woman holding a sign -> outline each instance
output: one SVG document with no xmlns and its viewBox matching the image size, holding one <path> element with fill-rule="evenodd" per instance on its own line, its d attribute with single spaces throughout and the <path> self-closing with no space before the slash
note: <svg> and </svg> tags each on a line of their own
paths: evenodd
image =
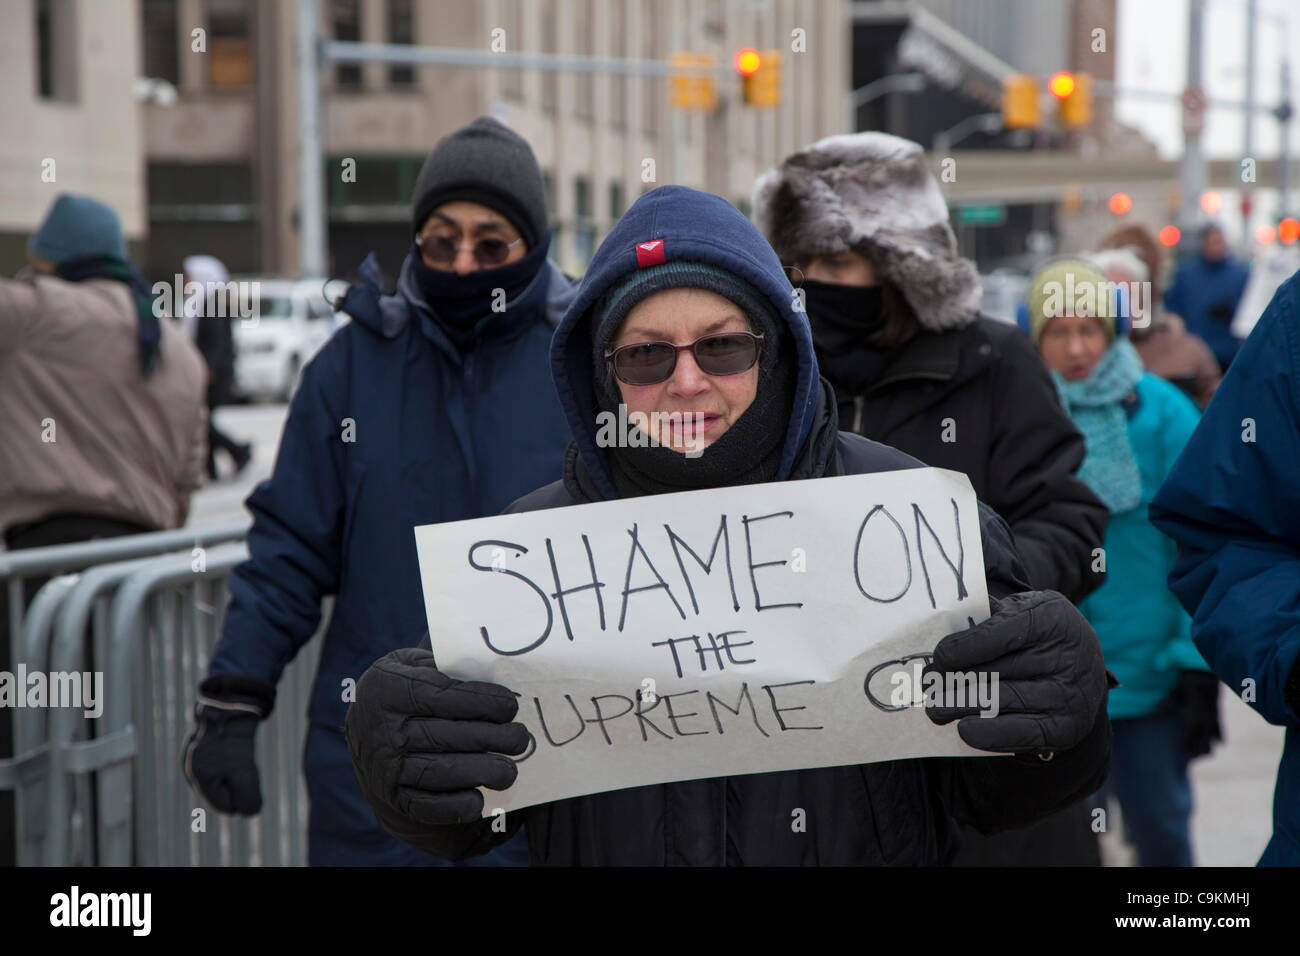
<svg viewBox="0 0 1300 956">
<path fill-rule="evenodd" d="M 790 770 L 685 779 L 668 772 L 653 785 L 584 781 L 581 762 L 567 765 L 571 796 L 494 815 L 483 791 L 508 791 L 535 767 L 509 758 L 554 743 L 555 726 L 531 736 L 513 688 L 446 675 L 425 647 L 393 651 L 366 671 L 348 716 L 347 736 L 361 790 L 389 832 L 435 855 L 456 860 L 487 852 L 525 824 L 533 864 L 747 865 L 764 864 L 940 864 L 951 851 L 950 817 L 989 832 L 1028 823 L 1095 789 L 1108 766 L 1107 679 L 1095 635 L 1073 606 L 1057 593 L 1029 591 L 1006 526 L 990 509 L 977 506 L 990 617 L 938 642 L 929 672 L 993 677 L 998 699 L 984 716 L 947 698 L 925 712 L 971 747 L 1005 756 L 904 759 Z M 771 247 L 739 211 L 718 196 L 666 185 L 639 198 L 601 246 L 552 343 L 553 375 L 574 436 L 560 479 L 513 504 L 515 514 L 693 490 L 733 488 L 735 497 L 752 496 L 768 483 L 905 470 L 922 466 L 900 452 L 839 430 L 834 394 L 819 374 L 811 336 L 796 296 Z M 769 726 L 812 718 L 766 686 L 772 707 L 754 713 Z M 519 593 L 516 544 L 502 540 L 502 564 L 486 549 L 473 568 L 506 571 Z M 433 649 L 449 647 L 445 622 L 431 618 Z M 743 665 L 760 647 L 726 647 L 729 662 Z M 630 422 L 635 435 L 606 427 L 612 421 Z M 868 643 L 870 613 L 857 622 Z M 605 556 L 598 543 L 590 574 Z M 749 557 L 750 574 L 765 566 Z"/>
</svg>

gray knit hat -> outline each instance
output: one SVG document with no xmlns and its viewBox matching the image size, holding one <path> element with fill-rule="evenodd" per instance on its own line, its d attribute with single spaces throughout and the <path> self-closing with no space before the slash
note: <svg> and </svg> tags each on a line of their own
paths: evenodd
<svg viewBox="0 0 1300 956">
<path fill-rule="evenodd" d="M 724 269 L 710 264 L 680 260 L 673 260 L 632 272 L 610 287 L 592 309 L 592 335 L 595 381 L 603 383 L 607 379 L 605 353 L 622 322 L 636 305 L 654 293 L 673 288 L 695 288 L 715 292 L 739 306 L 755 328 L 766 336 L 760 358 L 760 369 L 769 366 L 777 360 L 777 338 L 779 325 L 768 298 L 743 279 Z"/>
<path fill-rule="evenodd" d="M 430 213 L 442 203 L 459 200 L 477 202 L 502 214 L 517 228 L 529 249 L 535 248 L 548 228 L 545 191 L 541 172 L 532 149 L 524 139 L 491 117 L 484 116 L 439 140 L 421 168 L 413 190 L 412 229 L 417 233 Z"/>
</svg>

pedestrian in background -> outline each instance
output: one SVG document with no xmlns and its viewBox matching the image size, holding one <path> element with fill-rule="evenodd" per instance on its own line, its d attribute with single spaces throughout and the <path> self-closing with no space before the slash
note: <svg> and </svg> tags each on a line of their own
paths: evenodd
<svg viewBox="0 0 1300 956">
<path fill-rule="evenodd" d="M 1192 798 L 1188 761 L 1209 753 L 1213 742 L 1220 739 L 1216 681 L 1190 639 L 1190 619 L 1164 584 L 1175 557 L 1175 544 L 1148 520 L 1147 507 L 1198 423 L 1199 411 L 1178 388 L 1145 370 L 1135 349 L 1123 334 L 1131 317 L 1117 310 L 1125 301 L 1107 296 L 1108 278 L 1086 261 L 1075 259 L 1049 264 L 1031 280 L 1029 303 L 1033 339 L 1049 368 L 1067 410 L 1084 435 L 1087 451 L 1080 473 L 1112 512 L 1105 539 L 1106 582 L 1079 605 L 1099 636 L 1106 664 L 1121 682 L 1107 700 L 1114 740 L 1110 776 L 1096 798 L 1102 808 L 1113 794 L 1119 801 L 1125 826 L 1143 866 L 1193 866 L 1190 830 Z M 1081 291 L 1090 286 L 1091 298 L 1068 301 L 1069 290 Z"/>
<path fill-rule="evenodd" d="M 324 596 L 336 595 L 308 713 L 309 727 L 303 764 L 310 799 L 309 862 L 314 865 L 428 865 L 442 862 L 395 839 L 383 830 L 358 789 L 343 733 L 351 692 L 366 667 L 392 649 L 416 647 L 428 628 L 412 529 L 418 525 L 496 515 L 512 501 L 555 476 L 569 435 L 550 375 L 550 337 L 573 292 L 573 284 L 547 257 L 550 241 L 542 176 L 531 148 L 521 137 L 487 116 L 439 140 L 417 176 L 412 200 L 411 243 L 393 294 L 383 295 L 375 257 L 369 256 L 341 306 L 352 318 L 305 367 L 289 411 L 273 473 L 246 501 L 254 521 L 247 540 L 251 557 L 230 575 L 231 604 L 201 692 L 196 729 L 187 747 L 186 772 L 214 809 L 252 815 L 262 806 L 253 739 L 257 723 L 271 712 L 283 668 L 317 630 Z M 522 837 L 479 862 L 490 865 L 527 862 Z"/>
<path fill-rule="evenodd" d="M 1296 391 L 1300 378 L 1300 276 L 1299 272 L 1282 284 L 1250 335 L 1203 418 L 1150 507 L 1151 520 L 1178 543 L 1177 560 L 1168 579 L 1169 586 L 1194 618 L 1191 635 L 1215 674 L 1269 723 L 1285 728 L 1285 741 L 1275 787 L 1272 836 L 1258 864 L 1300 867 L 1300 604 L 1297 600 L 1300 564 L 1300 405 Z"/>
<path fill-rule="evenodd" d="M 347 719 L 348 740 L 363 791 L 391 833 L 449 859 L 471 857 L 503 842 L 523 821 L 534 864 L 610 866 L 935 865 L 945 860 L 955 818 L 988 832 L 1023 824 L 1080 797 L 1104 778 L 1109 745 L 1103 703 L 1108 683 L 1095 637 L 1075 608 L 1058 594 L 1028 590 L 1004 521 L 981 504 L 979 521 L 991 617 L 936 646 L 935 670 L 1017 673 L 1002 686 L 999 716 L 966 716 L 956 730 L 964 740 L 1004 756 L 922 759 L 730 776 L 611 790 L 515 810 L 501 820 L 482 818 L 483 787 L 502 791 L 533 766 L 502 755 L 523 753 L 529 738 L 510 688 L 482 682 L 462 682 L 440 671 L 428 648 L 407 648 L 387 655 L 366 671 Z M 778 496 L 781 481 L 918 468 L 921 463 L 901 452 L 839 430 L 834 394 L 821 377 L 806 321 L 793 307 L 793 290 L 769 244 L 735 207 L 717 195 L 664 185 L 639 198 L 600 246 L 552 344 L 552 366 L 574 441 L 557 479 L 512 505 L 510 512 L 535 511 L 598 501 L 738 485 L 766 485 Z M 596 418 L 622 407 L 648 416 L 676 415 L 681 427 L 666 426 L 649 442 L 601 443 Z M 796 833 L 789 824 L 788 806 L 802 807 L 817 825 Z M 639 254 L 653 237 L 658 256 Z"/>
<path fill-rule="evenodd" d="M 1222 376 L 1217 360 L 1202 339 L 1189 333 L 1181 316 L 1168 311 L 1162 306 L 1163 250 L 1150 230 L 1140 224 L 1117 229 L 1102 239 L 1098 246 L 1099 254 L 1087 257 L 1113 282 L 1149 282 L 1143 289 L 1141 302 L 1145 315 L 1134 317 L 1128 336 L 1147 370 L 1181 388 L 1203 409 L 1207 406 Z M 1124 254 L 1137 258 L 1136 264 Z"/>
<path fill-rule="evenodd" d="M 13 279 L 0 280 L 0 516 L 6 548 L 17 550 L 180 527 L 188 516 L 191 494 L 201 483 L 206 440 L 203 359 L 172 320 L 157 318 L 149 284 L 130 262 L 118 215 L 108 205 L 86 196 L 60 194 L 27 245 L 30 266 Z M 12 791 L 0 790 L 0 865 L 13 862 Z M 0 670 L 7 670 L 11 658 L 7 591 L 0 601 Z M 8 708 L 0 707 L 0 759 L 11 755 L 11 726 Z M 46 578 L 25 581 L 24 602 L 31 600 Z"/>
<path fill-rule="evenodd" d="M 230 317 L 224 308 L 218 308 L 215 303 L 233 301 L 229 295 L 218 296 L 214 287 L 225 286 L 229 281 L 228 271 L 221 261 L 212 256 L 194 255 L 183 259 L 184 286 L 197 282 L 202 288 L 186 298 L 184 305 L 185 314 L 183 319 L 187 332 L 192 336 L 208 367 L 207 401 L 209 416 L 209 432 L 207 473 L 210 480 L 217 480 L 216 451 L 222 449 L 231 457 L 233 464 L 233 477 L 241 473 L 252 459 L 252 444 L 236 442 L 218 428 L 213 414 L 216 408 L 231 401 L 233 394 L 235 347 Z"/>
<path fill-rule="evenodd" d="M 1202 339 L 1212 351 L 1222 372 L 1226 372 L 1242 342 L 1231 333 L 1230 327 L 1249 276 L 1249 268 L 1231 255 L 1221 227 L 1212 223 L 1201 228 L 1199 250 L 1179 266 L 1164 298 L 1165 308 L 1182 317 L 1189 331 Z"/>
<path fill-rule="evenodd" d="M 871 132 L 829 137 L 792 156 L 755 182 L 753 216 L 802 292 L 821 370 L 836 390 L 840 427 L 896 448 L 930 465 L 967 473 L 977 495 L 1010 525 L 1032 587 L 1054 590 L 1077 602 L 1100 584 L 1105 575 L 1094 572 L 1094 552 L 1101 544 L 1108 512 L 1075 473 L 1084 457 L 1084 442 L 1060 406 L 1047 371 L 1027 340 L 1015 327 L 979 316 L 980 284 L 974 264 L 959 255 L 945 203 L 919 144 L 883 133 Z M 1081 803 L 1030 829 L 1008 832 L 990 840 L 968 830 L 957 863 L 1046 864 L 1099 864 L 1098 843 L 1088 827 L 1088 807 Z"/>
</svg>

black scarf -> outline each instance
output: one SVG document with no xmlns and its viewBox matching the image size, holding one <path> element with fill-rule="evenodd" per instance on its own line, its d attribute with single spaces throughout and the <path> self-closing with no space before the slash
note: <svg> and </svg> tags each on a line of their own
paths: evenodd
<svg viewBox="0 0 1300 956">
<path fill-rule="evenodd" d="M 797 355 L 790 335 L 779 335 L 777 351 L 765 352 L 759 371 L 759 379 L 753 403 L 729 429 L 698 456 L 689 459 L 685 454 L 663 446 L 609 448 L 608 457 L 615 489 L 620 498 L 773 481 L 777 476 L 797 385 Z M 617 413 L 619 399 L 616 382 L 612 391 L 602 383 L 596 389 L 598 410 Z"/>
<path fill-rule="evenodd" d="M 841 394 L 850 395 L 864 392 L 889 365 L 899 350 L 873 348 L 866 340 L 883 326 L 884 320 L 882 315 L 883 289 L 879 286 L 866 287 L 827 283 L 808 280 L 803 283 L 806 308 L 814 340 L 820 370 Z"/>
<path fill-rule="evenodd" d="M 462 276 L 453 271 L 436 269 L 425 265 L 417 246 L 412 257 L 414 281 L 425 303 L 430 307 L 440 326 L 460 351 L 464 351 L 474 342 L 476 325 L 485 317 L 493 314 L 495 290 L 504 289 L 504 302 L 511 302 L 532 282 L 545 261 L 549 250 L 550 232 L 521 259 L 508 265 L 478 271 Z"/>
<path fill-rule="evenodd" d="M 149 378 L 157 367 L 161 342 L 161 324 L 153 309 L 154 298 L 151 287 L 142 272 L 127 261 L 113 256 L 98 256 L 58 263 L 55 268 L 55 274 L 64 280 L 74 282 L 95 278 L 108 278 L 123 282 L 130 289 L 136 309 L 137 321 L 137 341 L 142 378 Z"/>
</svg>

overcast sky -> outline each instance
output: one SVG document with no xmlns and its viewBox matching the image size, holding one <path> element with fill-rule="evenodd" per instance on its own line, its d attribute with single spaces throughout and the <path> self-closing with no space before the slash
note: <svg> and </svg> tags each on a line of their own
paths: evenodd
<svg viewBox="0 0 1300 956">
<path fill-rule="evenodd" d="M 1119 0 L 1117 55 L 1117 82 L 1122 86 L 1178 93 L 1186 83 L 1188 1 L 1184 0 Z M 1245 93 L 1246 0 L 1206 0 L 1204 22 L 1203 83 L 1210 97 L 1243 101 Z M 1279 101 L 1281 53 L 1288 48 L 1292 54 L 1292 101 L 1296 102 L 1300 93 L 1300 3 L 1295 0 L 1259 0 L 1254 71 L 1257 101 L 1273 106 Z M 1121 120 L 1142 130 L 1166 156 L 1175 157 L 1182 153 L 1181 111 L 1177 105 L 1121 96 L 1117 109 Z M 1218 109 L 1209 111 L 1203 141 L 1209 155 L 1214 158 L 1241 156 L 1244 143 L 1244 118 L 1241 110 Z M 1253 150 L 1261 157 L 1276 157 L 1279 143 L 1278 124 L 1272 117 L 1256 115 Z M 1292 121 L 1291 145 L 1293 157 L 1299 140 Z"/>
</svg>

